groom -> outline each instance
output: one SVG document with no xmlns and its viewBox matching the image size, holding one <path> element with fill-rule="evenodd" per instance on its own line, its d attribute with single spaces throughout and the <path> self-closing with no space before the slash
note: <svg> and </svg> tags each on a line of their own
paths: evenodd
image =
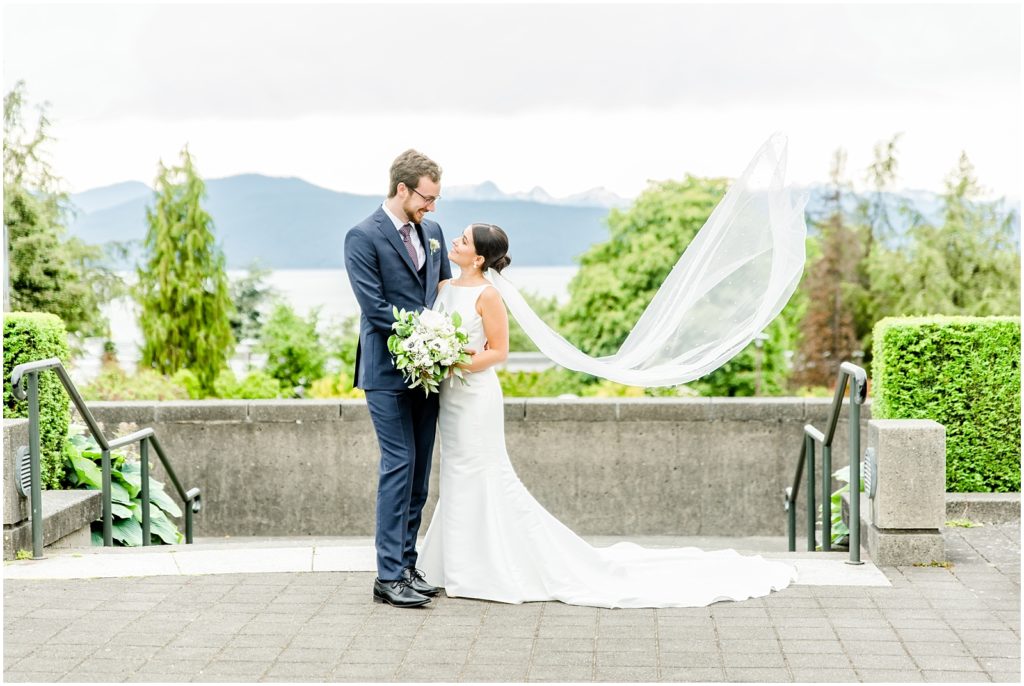
<svg viewBox="0 0 1024 686">
<path fill-rule="evenodd" d="M 355 386 L 363 389 L 381 450 L 376 511 L 376 544 L 378 576 L 373 587 L 373 600 L 401 607 L 414 607 L 427 604 L 440 590 L 428 584 L 416 567 L 416 539 L 427 494 L 439 401 L 438 393 L 424 394 L 421 388 L 410 390 L 401 373 L 396 369 L 386 343 L 394 323 L 393 308 L 418 311 L 433 304 L 440 280 L 452 278 L 441 226 L 425 217 L 440 196 L 440 166 L 412 148 L 401 154 L 391 165 L 389 195 L 380 208 L 346 233 L 344 251 L 347 273 L 361 310 L 359 342 L 356 355 Z"/>
</svg>

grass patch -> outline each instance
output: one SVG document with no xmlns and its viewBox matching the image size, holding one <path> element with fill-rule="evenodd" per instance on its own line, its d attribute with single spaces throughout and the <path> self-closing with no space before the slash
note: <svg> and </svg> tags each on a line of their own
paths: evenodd
<svg viewBox="0 0 1024 686">
<path fill-rule="evenodd" d="M 984 526 L 984 524 L 971 521 L 967 519 L 954 519 L 952 520 L 947 520 L 944 524 L 948 527 L 975 528 Z"/>
<path fill-rule="evenodd" d="M 916 567 L 939 567 L 947 569 L 951 569 L 954 565 L 948 561 L 937 561 L 933 560 L 928 563 L 914 563 L 913 566 Z"/>
</svg>

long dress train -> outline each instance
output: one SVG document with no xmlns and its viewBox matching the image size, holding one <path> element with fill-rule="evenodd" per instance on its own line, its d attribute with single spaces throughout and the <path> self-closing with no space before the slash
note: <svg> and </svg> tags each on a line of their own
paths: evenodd
<svg viewBox="0 0 1024 686">
<path fill-rule="evenodd" d="M 446 595 L 513 603 L 557 600 L 568 604 L 614 608 L 669 607 L 698 607 L 724 600 L 743 600 L 783 589 L 796 579 L 796 569 L 788 563 L 741 555 L 733 550 L 704 551 L 698 548 L 648 549 L 625 541 L 605 548 L 593 547 L 560 522 L 535 500 L 517 477 L 508 456 L 505 445 L 503 396 L 494 368 L 467 375 L 468 384 L 442 384 L 439 419 L 441 456 L 439 498 L 417 562 L 429 583 L 445 587 Z M 485 342 L 482 322 L 474 304 L 487 285 L 464 287 L 447 284 L 437 298 L 447 312 L 458 311 L 470 336 L 470 347 L 482 350 Z"/>
</svg>

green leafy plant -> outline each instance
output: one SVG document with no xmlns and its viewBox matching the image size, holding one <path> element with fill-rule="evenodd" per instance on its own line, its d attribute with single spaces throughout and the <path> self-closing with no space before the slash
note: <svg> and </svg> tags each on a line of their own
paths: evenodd
<svg viewBox="0 0 1024 686">
<path fill-rule="evenodd" d="M 27 560 L 32 559 L 33 556 L 31 551 L 24 549 L 20 549 L 16 551 L 15 559 L 20 560 Z"/>
<path fill-rule="evenodd" d="M 141 464 L 137 457 L 124 450 L 111 451 L 111 486 L 114 541 L 123 546 L 141 546 L 143 542 L 141 493 L 142 487 Z M 84 426 L 72 425 L 65 447 L 65 457 L 67 464 L 68 483 L 71 487 L 92 490 L 102 490 L 101 449 Z M 181 517 L 181 508 L 166 494 L 163 483 L 149 477 L 151 543 L 180 544 L 184 537 L 170 517 Z M 94 545 L 102 545 L 102 521 L 92 523 L 92 539 Z"/>
<path fill-rule="evenodd" d="M 848 546 L 849 529 L 842 517 L 842 496 L 850 490 L 850 478 L 849 465 L 835 471 L 832 475 L 833 479 L 843 482 L 843 485 L 830 495 L 831 547 Z M 818 504 L 818 524 L 821 525 L 822 505 Z M 864 484 L 862 479 L 860 485 L 860 492 L 864 492 Z"/>
</svg>

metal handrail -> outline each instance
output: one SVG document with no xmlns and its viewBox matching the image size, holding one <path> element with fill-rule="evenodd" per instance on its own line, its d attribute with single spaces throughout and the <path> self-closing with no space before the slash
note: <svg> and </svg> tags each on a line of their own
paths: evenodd
<svg viewBox="0 0 1024 686">
<path fill-rule="evenodd" d="M 807 478 L 807 550 L 812 551 L 816 548 L 815 533 L 816 495 L 815 490 L 815 444 L 821 444 L 822 448 L 822 551 L 831 551 L 831 516 L 826 516 L 825 505 L 829 497 L 831 485 L 831 449 L 848 383 L 852 379 L 853 383 L 850 394 L 850 446 L 850 485 L 849 564 L 863 564 L 860 560 L 860 440 L 861 420 L 860 407 L 867 399 L 867 374 L 864 369 L 849 362 L 843 362 L 840 366 L 836 387 L 825 432 L 821 431 L 809 424 L 804 426 L 804 436 L 799 455 L 793 485 L 784 490 L 784 507 L 787 517 L 788 550 L 794 552 L 796 548 L 796 501 L 806 464 Z"/>
<path fill-rule="evenodd" d="M 33 559 L 42 559 L 42 525 L 39 404 L 38 397 L 38 374 L 50 368 L 55 372 L 101 450 L 103 539 L 105 546 L 113 546 L 112 518 L 111 451 L 136 442 L 140 444 L 142 523 L 144 547 L 151 545 L 151 521 L 150 512 L 148 447 L 153 446 L 161 463 L 185 506 L 186 532 L 186 543 L 193 543 L 193 514 L 201 511 L 201 492 L 199 488 L 184 490 L 152 428 L 148 428 L 108 441 L 59 359 L 55 357 L 17 365 L 12 371 L 11 379 L 12 392 L 16 398 L 29 401 L 29 452 L 30 456 Z M 27 381 L 27 392 L 23 385 Z"/>
</svg>

